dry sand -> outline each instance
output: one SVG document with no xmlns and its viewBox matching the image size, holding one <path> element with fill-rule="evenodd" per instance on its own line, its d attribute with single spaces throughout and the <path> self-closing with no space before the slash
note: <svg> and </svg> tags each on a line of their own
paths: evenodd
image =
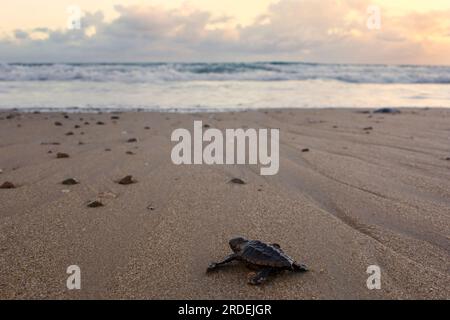
<svg viewBox="0 0 450 320">
<path fill-rule="evenodd" d="M 69 114 L 69 120 L 60 113 L 20 114 L 7 118 L 10 113 L 0 113 L 0 184 L 8 180 L 17 185 L 17 189 L 0 189 L 0 298 L 59 298 L 69 299 L 90 298 L 215 299 L 309 299 L 450 298 L 450 160 L 450 110 L 431 109 L 427 110 L 405 110 L 399 115 L 367 114 L 352 110 L 293 110 L 206 114 L 124 113 L 114 122 L 109 114 Z M 193 120 L 201 120 L 215 128 L 265 127 L 281 129 L 279 175 L 261 177 L 258 166 L 174 166 L 169 155 L 174 144 L 169 140 L 172 130 L 182 127 L 192 130 Z M 220 259 L 229 253 L 228 241 L 235 234 L 280 244 L 287 253 L 310 267 L 312 271 L 305 274 L 284 273 L 258 288 L 246 284 L 248 270 L 237 263 L 209 275 L 204 272 L 209 262 Z M 66 290 L 66 267 L 74 264 L 81 266 L 82 290 Z M 374 263 L 382 269 L 382 290 L 368 290 L 366 268 Z M 115 181 L 129 174 L 139 182 L 129 185 L 118 185 Z M 86 208 L 87 201 L 100 199 L 106 206 L 98 208 Z M 75 177 L 81 183 L 71 186 L 60 185 L 62 180 Z M 248 184 L 238 185 L 227 183 L 233 177 L 242 178 Z M 56 159 L 56 152 L 69 153 L 69 159 Z M 138 138 L 137 143 L 126 143 L 129 138 Z M 55 141 L 61 145 L 44 145 Z"/>
</svg>

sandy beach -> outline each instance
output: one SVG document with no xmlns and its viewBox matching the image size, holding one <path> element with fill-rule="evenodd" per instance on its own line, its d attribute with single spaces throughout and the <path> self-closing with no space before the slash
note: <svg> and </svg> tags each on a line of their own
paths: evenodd
<svg viewBox="0 0 450 320">
<path fill-rule="evenodd" d="M 402 109 L 401 114 L 373 114 L 351 109 L 285 110 L 185 114 L 148 112 L 106 113 L 26 113 L 0 112 L 0 185 L 9 181 L 17 188 L 0 190 L 0 299 L 108 299 L 112 298 L 171 299 L 450 299 L 450 109 Z M 177 128 L 192 130 L 193 120 L 201 120 L 212 128 L 280 128 L 280 170 L 276 176 L 261 176 L 256 165 L 209 165 L 175 166 L 169 157 L 174 143 L 170 141 L 172 131 Z M 286 253 L 310 267 L 310 272 L 302 274 L 283 273 L 258 288 L 247 284 L 248 270 L 240 264 L 233 264 L 211 274 L 205 272 L 209 262 L 218 260 L 229 254 L 228 240 L 236 235 L 280 244 Z M 66 289 L 66 268 L 71 265 L 81 266 L 82 290 Z M 381 290 L 367 290 L 368 265 L 379 265 L 381 272 Z M 116 181 L 131 174 L 137 183 L 121 186 Z M 102 201 L 104 207 L 88 208 L 86 204 L 94 200 Z M 67 178 L 75 178 L 80 184 L 69 186 L 60 183 Z M 231 178 L 243 179 L 245 185 L 229 184 Z M 69 158 L 57 159 L 57 152 L 69 154 Z"/>
</svg>

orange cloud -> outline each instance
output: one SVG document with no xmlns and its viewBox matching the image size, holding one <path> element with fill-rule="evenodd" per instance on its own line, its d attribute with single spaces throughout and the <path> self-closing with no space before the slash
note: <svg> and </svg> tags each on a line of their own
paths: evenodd
<svg viewBox="0 0 450 320">
<path fill-rule="evenodd" d="M 380 6 L 381 30 L 369 30 L 367 26 L 369 0 L 281 0 L 269 6 L 266 12 L 255 19 L 253 23 L 243 26 L 232 23 L 233 17 L 213 15 L 210 11 L 200 10 L 192 6 L 167 9 L 161 6 L 116 6 L 118 17 L 112 21 L 104 21 L 102 13 L 87 14 L 83 21 L 83 28 L 80 32 L 63 30 L 46 30 L 40 40 L 33 39 L 34 30 L 16 30 L 13 41 L 0 41 L 0 59 L 6 61 L 19 58 L 29 61 L 41 60 L 54 61 L 63 56 L 66 62 L 69 58 L 61 54 L 70 54 L 71 61 L 162 61 L 201 61 L 296 60 L 316 62 L 346 63 L 427 64 L 450 64 L 450 10 L 420 11 L 395 11 L 384 5 Z"/>
</svg>

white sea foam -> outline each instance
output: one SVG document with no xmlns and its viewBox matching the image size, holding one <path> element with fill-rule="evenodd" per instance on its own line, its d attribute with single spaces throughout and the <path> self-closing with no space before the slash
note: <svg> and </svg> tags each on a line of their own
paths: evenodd
<svg viewBox="0 0 450 320">
<path fill-rule="evenodd" d="M 450 107 L 450 67 L 345 65 L 333 65 L 286 63 L 232 63 L 226 64 L 0 64 L 0 109 L 43 110 L 158 110 L 184 112 L 199 111 L 217 111 L 268 108 L 303 108 L 358 107 L 367 108 L 390 107 Z"/>
</svg>

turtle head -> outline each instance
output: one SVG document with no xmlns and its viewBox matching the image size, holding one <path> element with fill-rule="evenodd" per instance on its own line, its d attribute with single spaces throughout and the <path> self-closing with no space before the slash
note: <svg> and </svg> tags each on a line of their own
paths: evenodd
<svg viewBox="0 0 450 320">
<path fill-rule="evenodd" d="M 245 245 L 248 241 L 248 240 L 242 237 L 237 237 L 230 240 L 229 243 L 230 246 L 233 251 L 234 252 L 238 252 L 242 250 L 243 245 Z"/>
</svg>

